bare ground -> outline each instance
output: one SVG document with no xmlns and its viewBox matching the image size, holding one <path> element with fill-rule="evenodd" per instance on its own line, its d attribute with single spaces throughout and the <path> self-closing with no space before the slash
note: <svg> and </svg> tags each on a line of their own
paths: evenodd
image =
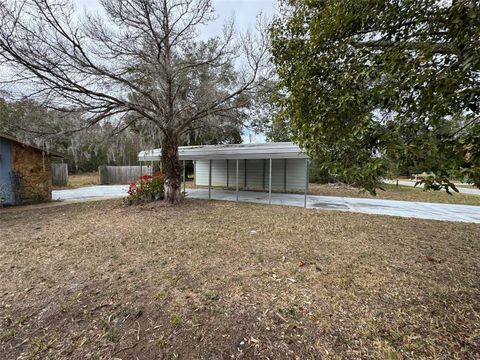
<svg viewBox="0 0 480 360">
<path fill-rule="evenodd" d="M 404 219 L 348 213 L 314 211 L 296 208 L 188 200 L 178 207 L 155 204 L 124 208 L 120 201 L 93 202 L 33 210 L 0 211 L 0 267 L 3 273 L 0 288 L 0 353 L 3 359 L 114 359 L 194 358 L 213 359 L 239 358 L 302 359 L 360 359 L 455 358 L 474 359 L 480 356 L 480 225 Z"/>
</svg>

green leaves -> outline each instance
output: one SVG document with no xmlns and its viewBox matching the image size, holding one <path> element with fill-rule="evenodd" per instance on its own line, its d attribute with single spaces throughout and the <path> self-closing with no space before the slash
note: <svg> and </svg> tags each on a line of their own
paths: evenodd
<svg viewBox="0 0 480 360">
<path fill-rule="evenodd" d="M 453 189 L 446 177 L 463 168 L 470 168 L 475 175 L 478 161 L 474 164 L 465 149 L 478 139 L 469 138 L 471 126 L 461 127 L 479 115 L 480 41 L 480 9 L 475 2 L 455 2 L 451 5 L 432 0 L 410 1 L 351 0 L 314 2 L 304 0 L 289 3 L 281 18 L 274 21 L 271 30 L 273 60 L 280 79 L 279 85 L 282 96 L 276 101 L 280 111 L 275 121 L 280 128 L 289 127 L 294 139 L 331 174 L 343 176 L 373 192 L 379 185 L 382 177 L 415 172 L 438 173 L 435 181 L 423 183 L 426 189 Z"/>
</svg>

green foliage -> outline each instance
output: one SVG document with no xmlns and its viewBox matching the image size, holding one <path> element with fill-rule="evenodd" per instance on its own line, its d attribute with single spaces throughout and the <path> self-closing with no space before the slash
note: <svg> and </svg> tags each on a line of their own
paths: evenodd
<svg viewBox="0 0 480 360">
<path fill-rule="evenodd" d="M 139 193 L 140 197 L 146 200 L 158 200 L 163 199 L 164 189 L 164 180 L 163 176 L 156 176 L 149 180 L 141 180 L 140 184 L 141 182 Z"/>
<path fill-rule="evenodd" d="M 455 185 L 455 184 L 450 181 L 449 180 L 449 179 L 445 177 L 441 178 L 433 176 L 426 176 L 426 177 L 422 179 L 415 184 L 415 186 L 417 186 L 421 184 L 424 184 L 424 189 L 427 190 L 438 190 L 445 189 L 448 194 L 451 194 L 450 189 L 450 188 L 454 190 L 454 191 L 458 193 L 459 191 Z"/>
<path fill-rule="evenodd" d="M 128 205 L 159 200 L 162 200 L 164 197 L 164 177 L 161 172 L 157 172 L 154 176 L 146 175 L 141 176 L 137 183 L 131 183 L 128 191 L 129 195 L 125 200 Z"/>
<path fill-rule="evenodd" d="M 348 183 L 348 179 L 342 179 L 336 176 L 331 174 L 328 170 L 323 167 L 322 163 L 315 160 L 311 162 L 309 172 L 309 181 L 315 183 L 322 183 L 320 184 L 340 182 Z"/>
<path fill-rule="evenodd" d="M 277 121 L 280 127 L 288 125 L 295 140 L 331 174 L 348 179 L 372 192 L 379 186 L 382 177 L 395 176 L 403 172 L 431 172 L 441 188 L 448 188 L 448 178 L 463 168 L 462 178 L 480 186 L 478 175 L 479 159 L 477 152 L 479 141 L 477 130 L 473 130 L 480 118 L 480 11 L 478 2 L 466 0 L 447 3 L 435 0 L 407 1 L 354 0 L 336 1 L 332 0 L 318 1 L 302 0 L 283 2 L 282 16 L 273 22 L 271 29 L 273 59 L 280 81 L 279 115 Z"/>
<path fill-rule="evenodd" d="M 232 144 L 237 144 L 242 142 L 241 133 L 241 125 L 237 123 L 233 122 L 224 122 L 216 126 L 208 127 L 201 129 L 201 131 L 190 130 L 187 135 L 187 139 L 183 143 L 187 145 Z"/>
<path fill-rule="evenodd" d="M 292 140 L 292 130 L 288 121 L 286 121 L 284 117 L 278 114 L 274 114 L 273 117 L 272 122 L 268 124 L 265 130 L 266 135 L 269 140 L 277 142 L 286 142 Z"/>
</svg>

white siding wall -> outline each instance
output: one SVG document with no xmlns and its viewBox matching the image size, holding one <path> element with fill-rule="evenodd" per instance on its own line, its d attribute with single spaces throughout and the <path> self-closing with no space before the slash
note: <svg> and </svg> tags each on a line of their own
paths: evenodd
<svg viewBox="0 0 480 360">
<path fill-rule="evenodd" d="M 212 186 L 225 186 L 226 182 L 226 160 L 213 160 L 212 163 L 212 178 L 211 180 Z M 196 161 L 196 181 L 197 185 L 202 186 L 208 186 L 209 166 L 209 161 Z"/>
<path fill-rule="evenodd" d="M 284 174 L 284 166 L 286 159 L 272 159 L 272 190 L 282 191 L 285 190 L 285 185 L 287 185 L 286 190 L 296 190 L 296 188 L 289 187 L 289 184 L 285 184 Z M 269 176 L 269 160 L 266 160 L 266 166 L 265 181 L 266 187 L 268 190 Z M 297 161 L 303 161 L 300 159 L 294 159 Z"/>
<path fill-rule="evenodd" d="M 287 188 L 292 189 L 304 189 L 306 181 L 305 176 L 305 166 L 306 164 L 305 159 L 287 159 L 287 169 L 286 173 L 287 183 Z"/>
<path fill-rule="evenodd" d="M 272 190 L 281 191 L 303 190 L 305 185 L 305 159 L 272 159 Z M 246 161 L 247 167 L 247 173 L 245 178 L 245 160 L 239 160 L 239 188 L 245 188 L 245 181 L 246 179 L 246 188 L 254 190 L 268 189 L 269 179 L 269 159 L 251 159 Z M 217 187 L 227 187 L 227 160 L 212 160 L 212 186 Z M 198 160 L 196 163 L 196 186 L 208 186 L 209 165 L 209 161 Z M 234 189 L 236 180 L 236 160 L 228 160 L 228 167 L 229 172 L 228 179 L 228 186 Z M 285 164 L 286 166 L 286 184 L 285 181 Z"/>
<path fill-rule="evenodd" d="M 236 185 L 236 160 L 229 160 L 229 182 L 228 186 L 231 187 L 235 187 Z M 245 186 L 245 161 L 243 160 L 239 160 L 239 177 L 238 179 L 239 187 L 242 188 Z M 208 177 L 207 179 L 207 185 L 208 183 Z"/>
<path fill-rule="evenodd" d="M 261 159 L 252 159 L 247 161 L 247 165 L 246 188 L 249 189 L 264 189 L 264 161 Z"/>
</svg>

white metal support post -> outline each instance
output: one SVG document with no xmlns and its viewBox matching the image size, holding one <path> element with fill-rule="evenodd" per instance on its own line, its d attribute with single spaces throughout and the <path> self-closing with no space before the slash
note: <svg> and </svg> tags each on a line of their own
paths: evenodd
<svg viewBox="0 0 480 360">
<path fill-rule="evenodd" d="M 272 194 L 272 188 L 271 190 L 272 184 L 272 160 L 270 157 L 269 162 L 269 204 L 271 204 Z"/>
<path fill-rule="evenodd" d="M 237 158 L 236 163 L 236 199 L 237 203 L 239 199 L 239 178 L 238 180 L 239 172 L 239 161 Z"/>
<path fill-rule="evenodd" d="M 194 187 L 197 188 L 197 183 L 196 179 L 197 169 L 196 165 L 197 161 L 195 159 L 194 161 L 194 165 L 193 163 L 194 167 Z"/>
<path fill-rule="evenodd" d="M 185 160 L 183 160 L 183 190 L 184 194 L 186 190 L 186 173 Z"/>
<path fill-rule="evenodd" d="M 227 169 L 226 178 L 226 186 L 228 191 L 229 187 L 229 161 L 227 158 L 226 163 L 226 171 Z"/>
<path fill-rule="evenodd" d="M 304 208 L 308 207 L 307 206 L 307 195 L 309 183 L 309 160 L 307 157 L 305 160 L 305 181 L 304 200 Z"/>
<path fill-rule="evenodd" d="M 208 194 L 208 198 L 210 201 L 211 197 L 211 183 L 212 167 L 212 160 L 209 160 L 209 177 Z"/>
</svg>

